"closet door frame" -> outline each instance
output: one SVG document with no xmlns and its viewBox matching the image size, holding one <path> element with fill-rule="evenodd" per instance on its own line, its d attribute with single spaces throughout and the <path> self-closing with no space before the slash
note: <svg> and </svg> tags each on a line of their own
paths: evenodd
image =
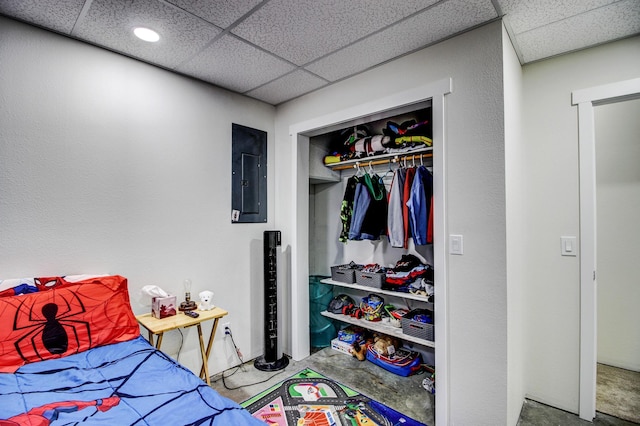
<svg viewBox="0 0 640 426">
<path fill-rule="evenodd" d="M 431 99 L 433 128 L 433 171 L 434 223 L 434 277 L 436 297 L 434 311 L 435 333 L 436 338 L 435 349 L 436 369 L 438 373 L 438 390 L 436 394 L 436 425 L 447 425 L 449 418 L 449 373 L 448 366 L 449 352 L 448 321 L 448 242 L 447 234 L 446 158 L 446 96 L 452 92 L 452 78 L 445 78 L 419 87 L 291 125 L 289 129 L 292 153 L 292 183 L 291 202 L 294 209 L 291 240 L 291 355 L 294 360 L 302 360 L 310 355 L 309 315 L 309 291 L 308 287 L 309 267 L 308 251 L 309 245 L 309 138 L 324 133 L 330 128 L 358 120 L 372 121 L 376 115 L 422 103 Z"/>
<path fill-rule="evenodd" d="M 619 102 L 640 97 L 640 78 L 572 91 L 572 105 L 578 106 L 579 172 L 580 213 L 580 336 L 579 418 L 592 422 L 596 416 L 597 341 L 597 287 L 596 193 L 595 115 L 594 110 L 595 106 Z"/>
</svg>

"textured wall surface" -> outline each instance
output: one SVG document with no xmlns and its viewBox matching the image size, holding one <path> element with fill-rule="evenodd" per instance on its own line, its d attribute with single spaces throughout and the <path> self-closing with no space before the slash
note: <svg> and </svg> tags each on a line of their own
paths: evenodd
<svg viewBox="0 0 640 426">
<path fill-rule="evenodd" d="M 191 278 L 194 294 L 207 288 L 215 292 L 214 303 L 228 310 L 236 341 L 246 356 L 262 354 L 262 231 L 273 225 L 273 204 L 269 204 L 269 223 L 261 225 L 230 224 L 231 129 L 234 122 L 267 131 L 272 150 L 274 107 L 90 46 L 0 17 L 0 183 L 0 268 L 4 278 L 81 273 L 114 273 L 128 277 L 135 313 L 151 310 L 139 302 L 138 291 L 145 284 L 159 285 L 183 300 L 182 280 Z M 180 361 L 199 371 L 199 347 L 194 329 L 186 330 Z M 210 370 L 215 372 L 238 362 L 232 349 L 220 338 L 213 353 Z M 174 356 L 180 345 L 181 334 L 174 332 L 167 336 L 162 348 Z"/>
<path fill-rule="evenodd" d="M 524 154 L 528 160 L 524 165 L 527 220 L 526 246 L 527 250 L 525 304 L 526 342 L 525 352 L 526 378 L 526 392 L 533 399 L 574 413 L 578 413 L 579 393 L 579 372 L 580 290 L 579 257 L 565 257 L 560 255 L 560 236 L 579 236 L 578 108 L 571 105 L 571 91 L 634 78 L 640 75 L 640 39 L 636 37 L 533 64 L 524 67 Z"/>
<path fill-rule="evenodd" d="M 428 48 L 350 79 L 278 107 L 276 122 L 276 153 L 278 164 L 292 164 L 289 125 L 366 102 L 433 81 L 451 77 L 453 81 L 453 93 L 447 96 L 447 109 L 446 113 L 448 141 L 447 186 L 449 233 L 464 235 L 464 256 L 450 256 L 449 280 L 450 346 L 450 396 L 452 424 L 496 425 L 506 423 L 507 351 L 505 177 L 501 23 L 494 23 Z M 282 191 L 276 195 L 278 226 L 288 229 L 292 212 L 290 192 Z M 286 167 L 278 167 L 275 185 L 286 189 L 293 178 Z"/>
</svg>

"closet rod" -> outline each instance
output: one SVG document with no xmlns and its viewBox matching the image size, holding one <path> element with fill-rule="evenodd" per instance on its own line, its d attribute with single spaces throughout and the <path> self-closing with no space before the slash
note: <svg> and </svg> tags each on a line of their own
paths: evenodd
<svg viewBox="0 0 640 426">
<path fill-rule="evenodd" d="M 360 161 L 353 163 L 342 165 L 337 165 L 332 167 L 333 170 L 345 170 L 355 168 L 359 166 L 365 166 L 372 165 L 370 166 L 385 164 L 396 163 L 408 161 L 412 161 L 418 159 L 430 158 L 434 155 L 431 153 L 424 153 L 420 154 L 416 154 L 400 156 L 396 156 L 392 158 L 388 159 L 373 160 L 367 161 Z"/>
</svg>

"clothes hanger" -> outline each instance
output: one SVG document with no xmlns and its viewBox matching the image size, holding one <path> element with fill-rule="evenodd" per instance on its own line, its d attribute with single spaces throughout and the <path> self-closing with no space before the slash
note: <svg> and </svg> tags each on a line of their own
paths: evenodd
<svg viewBox="0 0 640 426">
<path fill-rule="evenodd" d="M 391 166 L 392 162 L 391 158 L 388 162 L 388 169 L 382 177 L 382 179 L 386 178 L 387 177 L 394 174 L 394 171 L 393 171 Z"/>
<path fill-rule="evenodd" d="M 356 170 L 355 176 L 358 177 L 361 175 L 362 170 L 361 170 L 359 162 L 356 162 L 354 165 L 354 167 Z"/>
</svg>

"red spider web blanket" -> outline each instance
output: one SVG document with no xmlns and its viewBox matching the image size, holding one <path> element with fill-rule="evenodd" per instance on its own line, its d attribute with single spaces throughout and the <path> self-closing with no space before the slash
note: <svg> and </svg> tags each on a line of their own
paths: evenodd
<svg viewBox="0 0 640 426">
<path fill-rule="evenodd" d="M 52 358 L 59 358 L 98 346 L 129 340 L 139 335 L 139 327 L 130 307 L 126 278 L 119 276 L 109 276 L 96 278 L 76 283 L 61 282 L 49 290 L 18 296 L 0 297 L 0 372 L 14 372 L 24 364 Z"/>
</svg>

